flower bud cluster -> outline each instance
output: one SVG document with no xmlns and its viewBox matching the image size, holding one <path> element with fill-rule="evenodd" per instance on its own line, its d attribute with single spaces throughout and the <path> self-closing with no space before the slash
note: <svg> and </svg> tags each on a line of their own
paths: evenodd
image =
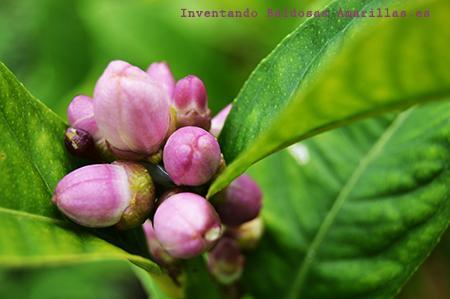
<svg viewBox="0 0 450 299">
<path fill-rule="evenodd" d="M 107 67 L 97 82 L 92 98 L 84 95 L 76 96 L 70 104 L 67 111 L 70 126 L 65 133 L 65 144 L 70 153 L 102 163 L 85 166 L 66 175 L 57 185 L 52 200 L 61 212 L 74 222 L 87 227 L 105 227 L 114 226 L 119 229 L 130 229 L 142 225 L 150 253 L 155 261 L 166 267 L 175 265 L 179 259 L 188 259 L 206 252 L 208 269 L 219 282 L 227 284 L 237 280 L 243 271 L 244 259 L 241 250 L 255 247 L 262 235 L 263 227 L 259 214 L 261 207 L 262 194 L 257 184 L 247 175 L 240 176 L 209 202 L 203 195 L 212 179 L 225 167 L 217 138 L 231 109 L 231 104 L 211 120 L 205 85 L 198 77 L 191 75 L 176 81 L 168 65 L 163 62 L 150 64 L 146 72 L 123 61 L 113 61 Z"/>
</svg>

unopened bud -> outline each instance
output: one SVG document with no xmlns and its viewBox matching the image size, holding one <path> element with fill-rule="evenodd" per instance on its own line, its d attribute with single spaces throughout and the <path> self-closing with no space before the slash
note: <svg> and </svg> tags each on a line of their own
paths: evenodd
<svg viewBox="0 0 450 299">
<path fill-rule="evenodd" d="M 247 250 L 255 249 L 259 243 L 264 232 L 264 224 L 260 216 L 256 218 L 237 227 L 230 228 L 232 236 L 238 243 L 240 248 Z"/>
<path fill-rule="evenodd" d="M 221 161 L 221 154 L 220 147 L 216 139 L 209 133 L 201 128 L 188 126 L 177 130 L 169 138 L 164 148 L 163 155 L 164 166 L 169 175 L 177 185 L 197 186 L 208 182 L 214 175 L 218 169 Z"/>
<path fill-rule="evenodd" d="M 189 75 L 176 83 L 173 99 L 173 104 L 176 111 L 176 119 L 177 127 L 192 126 L 196 126 L 209 130 L 211 123 L 211 113 L 208 107 L 206 88 L 203 83 L 197 76 Z"/>
<path fill-rule="evenodd" d="M 262 193 L 257 183 L 251 179 L 248 175 L 241 175 L 236 179 L 223 191 L 216 197 L 215 207 L 223 223 L 230 226 L 237 226 L 253 219 L 257 217 L 260 211 L 262 203 Z"/>
<path fill-rule="evenodd" d="M 108 142 L 115 155 L 120 158 L 138 160 L 147 158 L 159 151 L 168 131 L 170 119 L 168 95 L 147 73 L 123 61 L 113 61 L 108 66 L 96 84 L 94 95 L 94 107 L 95 117 L 101 134 Z"/>
<path fill-rule="evenodd" d="M 95 141 L 100 138 L 98 129 L 94 115 L 94 111 L 93 102 L 91 98 L 87 96 L 83 95 L 79 95 L 74 98 L 69 105 L 67 111 L 68 120 L 71 127 L 78 129 L 82 129 L 90 134 Z"/>
<path fill-rule="evenodd" d="M 66 130 L 64 142 L 67 149 L 70 153 L 78 157 L 94 159 L 96 158 L 96 152 L 95 143 L 91 135 L 87 131 L 80 129 L 76 129 L 71 127 Z"/>
<path fill-rule="evenodd" d="M 159 205 L 154 216 L 154 228 L 156 236 L 163 247 L 171 256 L 179 258 L 190 258 L 198 255 L 204 252 L 213 246 L 220 237 L 222 233 L 222 227 L 218 216 L 211 204 L 204 198 L 193 193 L 183 192 L 171 196 L 167 198 Z"/>
<path fill-rule="evenodd" d="M 152 221 L 148 220 L 143 224 L 143 228 L 146 238 L 148 247 L 151 255 L 155 260 L 157 262 L 162 265 L 168 265 L 174 262 L 175 258 L 170 255 L 162 246 L 156 237 L 153 226 Z"/>
<path fill-rule="evenodd" d="M 219 241 L 215 247 L 208 253 L 207 258 L 207 263 L 209 272 L 222 284 L 230 284 L 234 282 L 240 278 L 242 274 L 245 260 L 244 256 L 241 254 L 238 246 L 233 239 L 226 237 L 222 237 Z"/>
<path fill-rule="evenodd" d="M 145 168 L 138 164 L 127 162 L 116 162 L 112 164 L 99 164 L 82 167 L 68 174 L 58 183 L 52 199 L 59 209 L 63 213 L 73 221 L 86 227 L 106 227 L 114 225 L 121 229 L 133 228 L 143 223 L 148 216 L 154 204 L 154 189 L 152 180 Z"/>
<path fill-rule="evenodd" d="M 147 70 L 147 74 L 163 88 L 167 93 L 170 99 L 172 99 L 173 94 L 175 87 L 176 82 L 168 64 L 165 62 L 155 62 L 150 65 Z"/>
</svg>

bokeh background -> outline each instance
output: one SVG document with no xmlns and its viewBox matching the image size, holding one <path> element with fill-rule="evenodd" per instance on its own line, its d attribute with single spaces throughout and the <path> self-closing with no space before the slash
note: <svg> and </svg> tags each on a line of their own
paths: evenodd
<svg viewBox="0 0 450 299">
<path fill-rule="evenodd" d="M 241 9 L 248 7 L 262 11 L 268 7 L 303 7 L 320 4 L 327 1 L 298 0 L 120 0 L 0 0 L 0 59 L 10 68 L 32 93 L 63 118 L 68 104 L 74 95 L 81 93 L 91 95 L 96 81 L 109 61 L 120 58 L 145 69 L 153 61 L 168 61 L 177 79 L 192 73 L 199 76 L 207 86 L 211 109 L 216 112 L 235 98 L 240 88 L 260 60 L 270 52 L 282 38 L 300 24 L 301 18 L 271 19 L 263 17 L 248 19 L 180 18 L 180 8 Z M 0 298 L 68 298 L 144 298 L 148 296 L 128 265 L 123 262 L 99 262 L 90 264 L 59 267 L 24 269 L 0 269 Z M 447 242 L 443 242 L 405 288 L 399 299 L 443 299 L 449 296 L 450 242 L 446 236 Z"/>
<path fill-rule="evenodd" d="M 246 19 L 180 18 L 180 8 L 245 8 L 262 9 L 266 7 L 280 7 L 289 3 L 293 5 L 300 1 L 256 0 L 188 0 L 128 0 L 0 0 L 0 57 L 36 96 L 63 117 L 68 101 L 77 93 L 91 94 L 93 86 L 108 62 L 114 59 L 122 59 L 145 69 L 151 61 L 164 60 L 169 62 L 176 77 L 180 78 L 192 73 L 202 78 L 207 86 L 212 107 L 215 111 L 235 97 L 239 89 L 257 63 L 288 33 L 299 23 L 300 19 L 288 19 L 272 20 L 265 18 Z"/>
</svg>

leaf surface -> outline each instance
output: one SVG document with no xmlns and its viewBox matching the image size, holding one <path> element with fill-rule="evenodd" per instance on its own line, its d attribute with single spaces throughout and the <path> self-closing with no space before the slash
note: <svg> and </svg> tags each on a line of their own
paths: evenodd
<svg viewBox="0 0 450 299">
<path fill-rule="evenodd" d="M 256 298 L 306 298 L 310 299 L 337 298 L 393 298 L 407 280 L 429 254 L 448 227 L 450 214 L 450 103 L 444 102 L 411 109 L 393 118 L 389 117 L 368 120 L 321 135 L 296 145 L 257 164 L 251 171 L 262 187 L 265 194 L 263 216 L 268 229 L 260 248 L 249 256 L 244 280 Z M 261 264 L 271 271 L 261 271 Z"/>
<path fill-rule="evenodd" d="M 281 42 L 267 58 L 263 60 L 250 77 L 235 100 L 234 105 L 219 139 L 228 167 L 215 181 L 210 188 L 209 197 L 218 192 L 255 162 L 276 151 L 296 142 L 324 131 L 345 125 L 359 119 L 397 109 L 404 109 L 414 104 L 446 99 L 450 94 L 450 69 L 446 66 L 450 64 L 450 53 L 446 44 L 450 37 L 450 29 L 446 12 L 450 9 L 450 3 L 444 0 L 428 1 L 336 0 L 329 3 L 330 17 L 312 18 L 305 22 Z M 341 7 L 346 10 L 375 10 L 380 7 L 403 8 L 410 14 L 418 10 L 429 10 L 433 15 L 428 18 L 417 18 L 411 15 L 405 18 L 340 18 L 337 13 Z"/>
</svg>

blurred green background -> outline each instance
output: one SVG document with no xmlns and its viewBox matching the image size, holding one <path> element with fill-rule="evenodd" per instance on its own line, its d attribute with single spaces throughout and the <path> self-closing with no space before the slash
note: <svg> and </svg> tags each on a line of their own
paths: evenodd
<svg viewBox="0 0 450 299">
<path fill-rule="evenodd" d="M 279 7 L 290 3 L 298 5 L 298 1 L 256 0 L 195 0 L 191 1 L 134 0 L 1 0 L 0 5 L 0 57 L 35 95 L 63 117 L 68 101 L 77 93 L 91 94 L 96 80 L 110 60 L 122 59 L 145 69 L 153 61 L 164 60 L 169 62 L 176 77 L 180 78 L 192 73 L 202 78 L 207 86 L 211 105 L 214 111 L 232 100 L 256 64 L 288 33 L 299 23 L 299 19 L 287 19 L 271 20 L 266 18 L 244 19 L 180 18 L 180 8 L 245 8 L 262 9 L 266 7 Z"/>
<path fill-rule="evenodd" d="M 262 11 L 268 7 L 303 7 L 325 1 L 271 0 L 127 0 L 0 0 L 0 58 L 18 77 L 33 94 L 65 119 L 65 109 L 73 96 L 80 93 L 91 95 L 95 82 L 109 61 L 120 58 L 145 69 L 153 61 L 165 60 L 170 64 L 177 79 L 192 73 L 202 78 L 207 86 L 211 108 L 215 113 L 234 98 L 242 85 L 260 60 L 272 50 L 280 40 L 300 23 L 301 19 L 270 19 L 262 17 L 253 19 L 192 19 L 179 17 L 181 8 L 226 8 L 236 9 L 248 7 Z M 91 264 L 60 267 L 25 269 L 0 269 L 0 298 L 74 298 L 147 298 L 145 292 L 126 262 L 99 262 Z M 448 267 L 439 265 L 450 265 L 448 257 L 449 247 L 443 244 L 413 279 L 399 297 L 403 299 L 439 299 L 448 298 Z"/>
</svg>

